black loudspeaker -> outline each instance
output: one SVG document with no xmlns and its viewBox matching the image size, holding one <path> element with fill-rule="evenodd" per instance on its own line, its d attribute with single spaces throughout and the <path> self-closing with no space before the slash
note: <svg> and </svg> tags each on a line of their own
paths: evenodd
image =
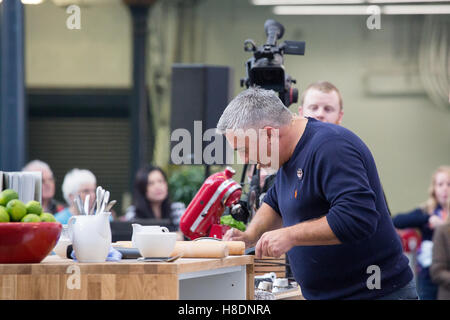
<svg viewBox="0 0 450 320">
<path fill-rule="evenodd" d="M 172 69 L 171 114 L 170 160 L 174 164 L 225 164 L 226 142 L 222 135 L 216 134 L 212 137 L 210 135 L 216 127 L 218 121 L 224 109 L 232 98 L 233 90 L 233 77 L 231 68 L 223 66 L 212 66 L 197 64 L 173 64 Z M 217 154 L 221 144 L 223 149 Z M 187 133 L 191 139 L 185 138 Z M 210 141 L 204 141 L 210 138 Z"/>
</svg>

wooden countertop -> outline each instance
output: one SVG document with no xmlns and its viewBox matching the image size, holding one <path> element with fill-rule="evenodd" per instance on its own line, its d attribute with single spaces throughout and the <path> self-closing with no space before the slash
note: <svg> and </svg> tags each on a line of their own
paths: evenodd
<svg viewBox="0 0 450 320">
<path fill-rule="evenodd" d="M 124 259 L 119 262 L 89 263 L 79 263 L 69 259 L 63 259 L 55 255 L 46 257 L 41 263 L 29 264 L 0 264 L 0 274 L 6 275 L 9 274 L 21 275 L 46 274 L 65 274 L 69 265 L 75 265 L 79 267 L 81 273 L 86 274 L 178 274 L 243 265 L 253 264 L 254 256 L 249 255 L 237 256 L 231 256 L 221 259 L 183 258 L 181 258 L 173 262 L 144 262 L 133 259 Z"/>
<path fill-rule="evenodd" d="M 57 256 L 48 256 L 41 263 L 31 264 L 0 264 L 0 300 L 6 299 L 47 300 L 91 300 L 116 299 L 120 300 L 157 299 L 169 300 L 190 297 L 190 286 L 203 283 L 212 277 L 212 284 L 206 286 L 203 296 L 207 299 L 222 292 L 225 285 L 230 290 L 243 290 L 247 300 L 254 298 L 253 256 L 231 256 L 221 259 L 181 258 L 173 262 L 144 262 L 131 259 L 125 259 L 118 262 L 90 263 L 79 263 L 69 259 L 63 259 Z M 224 272 L 244 266 L 245 283 L 233 282 L 226 277 L 221 277 L 222 268 L 229 268 Z M 227 283 L 220 285 L 213 279 L 219 279 Z M 68 287 L 74 283 L 78 283 L 79 287 Z M 75 266 L 79 268 L 76 273 L 71 266 Z M 242 272 L 234 270 L 229 274 Z M 202 281 L 197 281 L 198 277 L 202 277 Z"/>
</svg>

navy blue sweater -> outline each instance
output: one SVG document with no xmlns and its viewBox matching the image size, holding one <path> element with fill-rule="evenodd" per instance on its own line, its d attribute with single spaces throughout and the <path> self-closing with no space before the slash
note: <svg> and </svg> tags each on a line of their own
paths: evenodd
<svg viewBox="0 0 450 320">
<path fill-rule="evenodd" d="M 274 185 L 263 200 L 280 214 L 285 227 L 294 225 L 304 221 L 325 216 L 333 232 L 343 244 L 323 246 L 296 246 L 287 253 L 295 279 L 300 285 L 305 299 L 372 299 L 388 294 L 406 285 L 413 277 L 407 258 L 403 253 L 401 243 L 392 223 L 382 190 L 374 160 L 367 146 L 352 132 L 340 126 L 321 122 L 309 117 L 306 128 L 291 157 L 278 171 Z M 368 267 L 374 265 L 380 267 L 381 289 L 369 289 L 367 283 L 374 283 L 369 279 L 374 273 Z"/>
</svg>

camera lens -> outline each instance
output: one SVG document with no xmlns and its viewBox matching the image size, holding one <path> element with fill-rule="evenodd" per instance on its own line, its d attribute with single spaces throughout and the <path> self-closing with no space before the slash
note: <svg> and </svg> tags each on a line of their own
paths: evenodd
<svg viewBox="0 0 450 320">
<path fill-rule="evenodd" d="M 265 89 L 273 90 L 278 91 L 283 91 L 285 83 L 284 74 L 284 70 L 278 66 L 272 67 L 263 67 L 253 68 L 251 74 L 251 82 Z"/>
<path fill-rule="evenodd" d="M 291 99 L 290 99 L 291 101 L 290 102 L 291 104 L 299 102 L 298 101 L 298 89 L 296 88 L 290 88 L 291 94 L 290 93 Z"/>
</svg>

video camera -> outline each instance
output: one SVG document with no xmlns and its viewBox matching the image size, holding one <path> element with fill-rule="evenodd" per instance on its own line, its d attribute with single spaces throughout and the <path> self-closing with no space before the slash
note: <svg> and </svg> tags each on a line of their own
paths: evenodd
<svg viewBox="0 0 450 320">
<path fill-rule="evenodd" d="M 270 19 L 265 22 L 264 27 L 267 37 L 266 43 L 262 47 L 257 47 L 253 39 L 248 39 L 244 41 L 244 51 L 253 52 L 253 56 L 246 63 L 247 78 L 241 79 L 241 87 L 258 86 L 262 88 L 275 91 L 279 93 L 279 97 L 286 107 L 298 101 L 298 89 L 291 86 L 297 81 L 285 73 L 285 69 L 283 65 L 283 54 L 304 55 L 305 45 L 305 41 L 284 41 L 281 45 L 277 45 L 277 41 L 283 37 L 284 33 L 284 27 L 279 23 Z"/>
<path fill-rule="evenodd" d="M 278 92 L 280 99 L 286 107 L 298 101 L 298 89 L 291 86 L 297 81 L 285 73 L 285 69 L 283 65 L 283 54 L 304 55 L 305 49 L 305 42 L 301 41 L 284 41 L 281 45 L 277 45 L 277 41 L 283 37 L 284 33 L 284 27 L 278 22 L 269 19 L 265 22 L 264 27 L 267 38 L 266 44 L 258 48 L 252 39 L 245 40 L 244 45 L 244 51 L 253 52 L 253 56 L 246 63 L 246 69 L 247 77 L 241 80 L 241 87 L 245 86 L 248 88 L 252 86 L 258 86 L 262 88 Z M 260 169 L 256 166 L 249 166 L 245 164 L 240 184 L 245 185 L 250 174 L 251 176 L 248 193 L 243 194 L 238 204 L 231 208 L 230 213 L 235 219 L 246 223 L 250 221 L 261 204 L 265 194 L 274 182 L 275 175 L 271 175 L 265 178 L 264 182 L 260 184 Z M 247 172 L 249 168 L 252 172 Z"/>
</svg>

